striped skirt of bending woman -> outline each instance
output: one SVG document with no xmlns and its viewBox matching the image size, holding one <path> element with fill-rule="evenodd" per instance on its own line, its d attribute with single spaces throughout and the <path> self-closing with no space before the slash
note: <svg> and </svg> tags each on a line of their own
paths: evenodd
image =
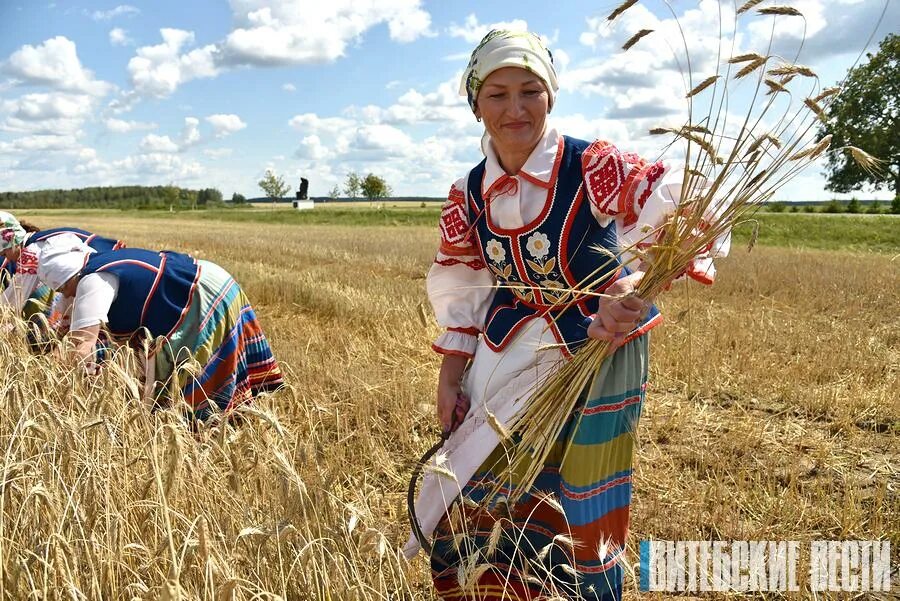
<svg viewBox="0 0 900 601">
<path fill-rule="evenodd" d="M 606 362 L 589 390 L 581 419 L 570 417 L 532 490 L 514 506 L 507 505 L 503 493 L 485 503 L 501 477 L 507 484 L 518 479 L 506 469 L 509 450 L 498 447 L 469 481 L 436 528 L 431 564 L 434 585 L 442 600 L 489 601 L 534 600 L 552 598 L 579 600 L 619 601 L 622 593 L 623 568 L 619 565 L 627 537 L 632 486 L 632 463 L 635 434 L 647 382 L 649 336 L 644 335 L 624 345 Z M 564 449 L 571 444 L 563 464 Z"/>
<path fill-rule="evenodd" d="M 164 406 L 171 399 L 182 395 L 194 419 L 202 421 L 217 413 L 228 414 L 236 407 L 250 402 L 261 393 L 274 391 L 283 386 L 283 376 L 248 298 L 233 277 L 216 264 L 200 260 L 200 277 L 187 313 L 179 327 L 166 339 L 159 341 L 153 364 L 155 370 L 154 379 L 162 384 L 157 388 L 157 397 Z"/>
</svg>

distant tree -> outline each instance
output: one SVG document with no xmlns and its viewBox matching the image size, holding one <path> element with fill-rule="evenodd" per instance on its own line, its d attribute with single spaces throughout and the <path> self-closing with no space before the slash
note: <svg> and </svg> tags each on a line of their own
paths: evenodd
<svg viewBox="0 0 900 601">
<path fill-rule="evenodd" d="M 258 182 L 259 187 L 265 192 L 267 196 L 273 199 L 273 207 L 275 202 L 286 195 L 290 191 L 291 186 L 285 183 L 283 177 L 277 175 L 272 169 L 267 169 L 264 178 Z"/>
<path fill-rule="evenodd" d="M 332 201 L 336 201 L 340 196 L 340 189 L 338 185 L 336 184 L 331 190 L 329 193 L 329 197 Z"/>
<path fill-rule="evenodd" d="M 845 210 L 848 213 L 861 213 L 861 206 L 859 201 L 856 197 L 852 197 Z"/>
<path fill-rule="evenodd" d="M 785 208 L 786 208 L 784 204 L 780 202 L 775 202 L 773 203 L 767 203 L 765 206 L 766 210 L 773 213 L 779 213 L 784 212 Z"/>
<path fill-rule="evenodd" d="M 348 174 L 344 189 L 346 195 L 350 198 L 355 200 L 359 195 L 361 191 L 362 181 L 359 175 L 353 171 Z"/>
<path fill-rule="evenodd" d="M 835 199 L 833 199 L 824 207 L 823 212 L 831 214 L 842 213 L 844 210 L 844 206 Z"/>
<path fill-rule="evenodd" d="M 872 214 L 880 214 L 881 210 L 880 207 L 880 203 L 876 200 L 871 204 L 867 210 L 867 213 Z"/>
<path fill-rule="evenodd" d="M 798 213 L 800 212 L 800 208 L 798 205 L 794 204 L 791 207 L 790 212 L 793 213 Z"/>
<path fill-rule="evenodd" d="M 816 209 L 815 205 L 805 205 L 802 210 L 806 213 L 815 213 Z"/>
<path fill-rule="evenodd" d="M 163 199 L 168 207 L 172 207 L 178 203 L 180 195 L 180 189 L 173 184 L 171 183 L 164 187 L 162 191 L 163 195 Z"/>
<path fill-rule="evenodd" d="M 248 201 L 247 200 L 245 196 L 236 192 L 234 192 L 231 201 L 234 204 L 244 204 Z"/>
<path fill-rule="evenodd" d="M 392 191 L 384 179 L 371 173 L 369 173 L 361 183 L 361 190 L 364 196 L 370 201 L 378 199 L 390 197 Z"/>
<path fill-rule="evenodd" d="M 892 214 L 900 214 L 900 192 L 894 198 L 891 203 L 889 211 Z"/>
<path fill-rule="evenodd" d="M 849 71 L 841 92 L 826 108 L 827 122 L 820 128 L 819 137 L 832 134 L 831 148 L 838 148 L 848 145 L 855 145 L 886 162 L 880 173 L 871 173 L 861 168 L 846 151 L 828 153 L 828 189 L 837 192 L 847 192 L 860 189 L 867 184 L 876 189 L 887 187 L 900 195 L 900 105 L 897 101 L 900 96 L 900 34 L 890 34 L 880 43 L 878 53 L 868 55 L 868 62 Z"/>
</svg>

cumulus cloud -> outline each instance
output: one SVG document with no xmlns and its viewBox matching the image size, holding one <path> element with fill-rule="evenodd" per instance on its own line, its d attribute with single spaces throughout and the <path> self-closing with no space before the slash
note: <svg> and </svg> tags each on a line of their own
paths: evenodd
<svg viewBox="0 0 900 601">
<path fill-rule="evenodd" d="M 421 8 L 421 0 L 333 0 L 322 3 L 311 3 L 300 0 L 283 0 L 274 3 L 268 0 L 232 0 L 231 5 L 238 26 L 229 33 L 221 44 L 225 63 L 231 64 L 270 65 L 304 64 L 330 62 L 344 55 L 348 44 L 357 40 L 365 31 L 378 24 L 387 23 L 391 39 L 400 42 L 410 42 L 424 35 L 432 35 L 430 14 Z"/>
<path fill-rule="evenodd" d="M 64 134 L 77 132 L 91 115 L 97 98 L 84 94 L 73 94 L 61 92 L 35 93 L 24 95 L 16 99 L 0 102 L 0 111 L 7 116 L 0 127 L 4 131 L 28 133 L 55 133 Z"/>
<path fill-rule="evenodd" d="M 147 134 L 141 141 L 139 147 L 142 152 L 149 153 L 177 153 L 180 149 L 178 145 L 167 136 L 160 136 L 153 134 Z"/>
<path fill-rule="evenodd" d="M 201 139 L 201 135 L 199 129 L 199 119 L 192 117 L 186 117 L 184 120 L 184 126 L 180 135 L 181 145 L 181 150 L 182 150 L 200 143 Z"/>
<path fill-rule="evenodd" d="M 247 124 L 241 120 L 239 116 L 232 114 L 215 114 L 204 118 L 213 128 L 215 137 L 220 138 L 236 132 L 246 128 Z"/>
<path fill-rule="evenodd" d="M 25 45 L 11 55 L 2 67 L 5 72 L 23 84 L 44 85 L 61 90 L 82 92 L 90 95 L 102 96 L 110 92 L 114 86 L 106 82 L 95 79 L 93 73 L 83 67 L 78 57 L 75 43 L 62 35 L 47 40 L 38 46 Z"/>
<path fill-rule="evenodd" d="M 528 31 L 527 21 L 521 19 L 517 19 L 506 22 L 498 22 L 487 24 L 480 24 L 475 14 L 469 14 L 462 25 L 451 23 L 446 32 L 452 37 L 456 37 L 461 38 L 470 44 L 477 44 L 487 33 L 493 29 L 504 29 L 518 31 Z"/>
<path fill-rule="evenodd" d="M 139 131 L 156 129 L 158 126 L 156 123 L 150 122 L 130 121 L 113 118 L 109 118 L 104 121 L 105 128 L 110 131 L 116 133 L 129 133 L 135 131 Z"/>
<path fill-rule="evenodd" d="M 132 40 L 127 36 L 127 32 L 121 28 L 112 28 L 109 33 L 109 40 L 112 45 L 120 45 L 122 46 L 131 44 Z"/>
<path fill-rule="evenodd" d="M 160 44 L 138 48 L 135 56 L 128 62 L 128 70 L 131 82 L 137 94 L 162 98 L 170 95 L 184 82 L 199 78 L 215 77 L 219 72 L 216 62 L 217 48 L 212 44 L 183 53 L 181 49 L 194 43 L 194 32 L 165 28 L 159 31 L 164 41 Z"/>
<path fill-rule="evenodd" d="M 130 5 L 119 5 L 114 8 L 109 10 L 103 11 L 98 10 L 91 13 L 91 18 L 97 21 L 107 21 L 122 16 L 133 16 L 138 14 L 142 11 L 135 7 Z"/>
<path fill-rule="evenodd" d="M 295 85 L 291 83 L 286 83 L 282 85 L 282 89 L 285 91 L 293 93 L 297 89 Z"/>
</svg>

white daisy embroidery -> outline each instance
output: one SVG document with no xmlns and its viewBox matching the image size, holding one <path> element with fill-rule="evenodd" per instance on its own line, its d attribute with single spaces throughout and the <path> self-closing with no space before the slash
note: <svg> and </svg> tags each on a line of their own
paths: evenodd
<svg viewBox="0 0 900 601">
<path fill-rule="evenodd" d="M 535 232 L 526 240 L 526 248 L 531 256 L 537 259 L 542 259 L 548 255 L 550 248 L 550 242 L 547 235 L 539 232 Z"/>
<path fill-rule="evenodd" d="M 499 265 L 505 262 L 506 258 L 506 252 L 502 245 L 497 240 L 493 239 L 488 241 L 485 248 L 489 260 Z"/>
</svg>

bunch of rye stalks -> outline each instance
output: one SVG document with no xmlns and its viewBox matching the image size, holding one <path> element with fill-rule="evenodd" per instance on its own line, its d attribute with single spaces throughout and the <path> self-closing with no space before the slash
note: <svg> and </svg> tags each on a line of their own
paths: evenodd
<svg viewBox="0 0 900 601">
<path fill-rule="evenodd" d="M 644 275 L 634 294 L 650 301 L 669 288 L 674 279 L 681 277 L 697 257 L 710 257 L 716 240 L 726 235 L 781 187 L 827 152 L 848 152 L 865 170 L 878 170 L 882 162 L 855 146 L 830 149 L 831 135 L 816 137 L 817 129 L 826 119 L 826 109 L 840 91 L 840 87 L 821 88 L 817 75 L 810 68 L 767 53 L 750 52 L 717 57 L 717 71 L 696 84 L 691 79 L 690 57 L 687 53 L 688 122 L 682 126 L 650 129 L 650 134 L 671 136 L 670 146 L 680 143 L 684 149 L 684 173 L 679 204 L 659 228 L 645 228 L 638 243 L 621 251 L 640 258 Z M 507 430 L 500 431 L 501 438 L 519 437 L 506 456 L 515 482 L 499 482 L 494 493 L 499 494 L 501 485 L 507 486 L 509 502 L 514 503 L 531 489 L 568 419 L 579 410 L 579 401 L 607 358 L 616 350 L 607 342 L 590 338 L 567 362 L 536 387 Z M 763 0 L 750 0 L 737 9 L 736 19 L 751 11 L 777 19 L 804 19 L 796 8 L 785 6 L 757 7 Z M 604 283 L 593 276 L 580 283 L 568 298 L 592 295 Z M 637 0 L 626 0 L 607 17 L 611 22 L 635 4 Z M 623 45 L 626 51 L 652 31 L 642 29 Z M 748 80 L 755 80 L 755 87 L 730 94 L 728 89 Z M 745 105 L 734 118 L 735 105 Z M 756 239 L 756 230 L 750 241 L 751 249 Z M 604 264 L 595 273 L 606 272 Z"/>
</svg>

